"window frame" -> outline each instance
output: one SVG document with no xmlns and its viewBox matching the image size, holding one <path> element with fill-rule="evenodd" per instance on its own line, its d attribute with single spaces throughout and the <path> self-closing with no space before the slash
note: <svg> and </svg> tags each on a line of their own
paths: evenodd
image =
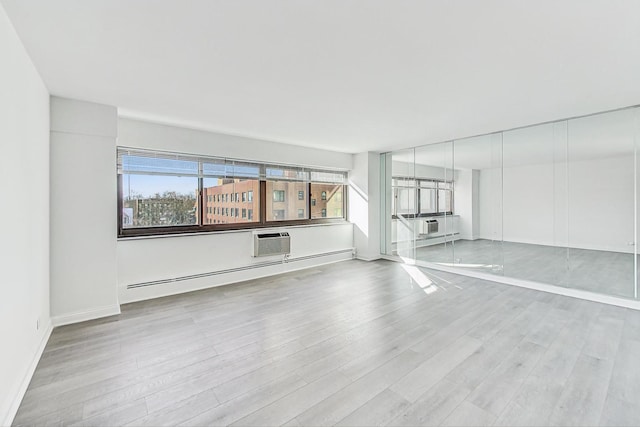
<svg viewBox="0 0 640 427">
<path fill-rule="evenodd" d="M 117 170 L 117 238 L 207 233 L 222 231 L 245 230 L 279 227 L 311 225 L 318 224 L 341 223 L 346 222 L 348 217 L 348 192 L 346 183 L 347 171 L 326 170 L 313 168 L 307 170 L 344 174 L 345 183 L 332 182 L 336 185 L 342 185 L 342 217 L 336 218 L 311 218 L 311 197 L 306 198 L 306 218 L 274 221 L 267 219 L 266 205 L 267 195 L 266 187 L 267 181 L 278 181 L 262 175 L 256 178 L 239 176 L 236 178 L 259 181 L 259 190 L 257 207 L 259 215 L 259 221 L 252 221 L 255 216 L 252 208 L 247 207 L 247 218 L 253 222 L 239 223 L 206 223 L 206 212 L 207 202 L 204 196 L 203 186 L 204 176 L 198 176 L 196 225 L 157 226 L 124 228 L 122 214 L 124 204 L 123 183 L 123 176 L 129 173 Z M 329 182 L 310 180 L 306 181 L 300 180 L 287 180 L 291 182 L 304 182 L 307 194 L 311 194 L 311 184 L 325 184 Z M 238 160 L 242 162 L 258 165 L 262 168 L 274 165 L 270 163 L 251 162 L 244 160 Z M 152 155 L 159 152 L 155 151 L 132 148 L 135 153 L 146 152 Z M 207 162 L 208 156 L 184 155 L 197 158 L 199 162 Z M 252 191 L 247 191 L 247 202 L 252 202 L 255 196 Z M 117 152 L 119 157 L 121 151 L 127 151 L 128 147 L 118 147 Z"/>
</svg>

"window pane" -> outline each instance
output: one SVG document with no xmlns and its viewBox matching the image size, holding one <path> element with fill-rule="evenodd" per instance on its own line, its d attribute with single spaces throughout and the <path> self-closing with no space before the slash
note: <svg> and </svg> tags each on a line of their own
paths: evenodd
<svg viewBox="0 0 640 427">
<path fill-rule="evenodd" d="M 269 179 L 288 180 L 286 179 L 293 180 L 304 181 L 308 180 L 309 172 L 295 167 L 284 167 L 268 166 L 266 169 L 266 178 Z"/>
<path fill-rule="evenodd" d="M 267 198 L 266 203 L 267 221 L 295 220 L 299 219 L 299 213 L 301 209 L 305 219 L 307 216 L 307 207 L 306 202 L 307 184 L 300 182 L 274 181 L 266 181 L 266 188 Z M 298 199 L 299 192 L 303 193 L 303 200 Z"/>
<path fill-rule="evenodd" d="M 392 182 L 394 187 L 398 186 L 401 187 L 415 187 L 416 185 L 416 181 L 412 179 L 396 178 L 394 178 Z"/>
<path fill-rule="evenodd" d="M 122 224 L 123 228 L 130 228 L 164 226 L 197 225 L 197 205 L 198 177 L 187 177 L 152 175 L 123 174 L 123 201 Z"/>
<path fill-rule="evenodd" d="M 452 212 L 452 190 L 438 190 L 438 203 L 439 203 L 438 207 L 439 213 Z"/>
<path fill-rule="evenodd" d="M 277 189 L 278 190 L 273 190 L 273 201 L 276 202 L 285 202 L 285 190 L 281 190 Z"/>
<path fill-rule="evenodd" d="M 434 189 L 420 188 L 420 213 L 425 214 L 436 213 L 436 190 Z"/>
<path fill-rule="evenodd" d="M 420 187 L 427 188 L 437 188 L 438 183 L 436 181 L 422 180 L 420 182 Z"/>
<path fill-rule="evenodd" d="M 321 218 L 343 218 L 343 197 L 344 185 L 329 184 L 317 184 L 313 183 L 311 186 L 311 194 L 312 202 L 311 217 L 312 219 Z"/>
<path fill-rule="evenodd" d="M 198 176 L 198 162 L 177 159 L 148 157 L 144 156 L 128 155 L 122 155 L 122 169 L 124 172 L 137 173 L 142 173 L 146 172 L 151 173 L 163 173 L 170 174 L 191 175 Z"/>
<path fill-rule="evenodd" d="M 315 171 L 311 171 L 310 178 L 312 182 L 318 182 L 338 184 L 342 184 L 346 183 L 346 173 L 342 172 Z"/>
<path fill-rule="evenodd" d="M 258 179 L 260 174 L 260 166 L 255 164 L 238 162 L 220 161 L 218 162 L 213 161 L 202 163 L 202 172 L 205 177 L 217 178 L 215 177 L 224 178 L 253 178 Z"/>
<path fill-rule="evenodd" d="M 259 197 L 253 197 L 253 194 L 259 194 L 259 180 L 243 179 L 217 178 L 203 178 L 203 199 L 207 205 L 215 206 L 212 213 L 209 213 L 208 209 L 204 209 L 204 223 L 229 224 L 255 222 L 259 221 L 259 214 L 249 216 L 246 212 L 251 211 L 259 212 Z M 215 202 L 208 202 L 210 194 Z"/>
<path fill-rule="evenodd" d="M 416 188 L 395 188 L 395 207 L 397 215 L 410 215 L 416 213 L 415 198 L 416 200 Z"/>
</svg>

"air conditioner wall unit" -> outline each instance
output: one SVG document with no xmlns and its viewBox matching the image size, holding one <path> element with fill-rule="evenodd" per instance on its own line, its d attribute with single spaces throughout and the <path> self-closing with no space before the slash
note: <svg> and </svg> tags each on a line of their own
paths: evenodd
<svg viewBox="0 0 640 427">
<path fill-rule="evenodd" d="M 275 233 L 257 233 L 253 235 L 253 257 L 257 257 L 290 254 L 290 236 L 288 232 L 279 232 Z"/>
<path fill-rule="evenodd" d="M 430 220 L 426 220 L 424 226 L 425 233 L 423 234 L 433 234 L 438 232 L 439 230 L 439 224 L 437 220 L 431 219 Z"/>
</svg>

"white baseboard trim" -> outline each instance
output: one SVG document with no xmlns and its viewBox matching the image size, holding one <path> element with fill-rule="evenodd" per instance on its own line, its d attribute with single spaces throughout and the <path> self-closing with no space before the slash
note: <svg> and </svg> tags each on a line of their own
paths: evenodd
<svg viewBox="0 0 640 427">
<path fill-rule="evenodd" d="M 53 326 L 50 321 L 40 342 L 32 360 L 16 394 L 8 409 L 8 411 L 4 420 L 0 420 L 0 425 L 5 426 L 11 426 L 14 420 L 35 371 L 53 330 Z"/>
<path fill-rule="evenodd" d="M 119 303 L 114 305 L 111 305 L 78 312 L 60 315 L 52 317 L 52 325 L 55 327 L 67 325 L 109 316 L 118 315 L 121 313 Z"/>
<path fill-rule="evenodd" d="M 356 259 L 369 262 L 369 261 L 373 261 L 378 260 L 382 258 L 381 256 L 364 256 L 358 255 L 357 254 Z"/>
</svg>

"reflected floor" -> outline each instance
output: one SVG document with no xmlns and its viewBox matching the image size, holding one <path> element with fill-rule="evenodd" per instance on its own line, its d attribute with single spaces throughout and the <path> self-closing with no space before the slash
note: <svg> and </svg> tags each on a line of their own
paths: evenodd
<svg viewBox="0 0 640 427">
<path fill-rule="evenodd" d="M 440 244 L 416 249 L 416 257 L 418 261 L 423 261 L 487 273 L 590 291 L 598 293 L 630 298 L 634 298 L 634 255 L 625 253 L 579 249 L 571 249 L 548 246 L 509 242 L 495 242 L 480 239 L 475 241 L 461 240 L 450 243 Z"/>
</svg>

